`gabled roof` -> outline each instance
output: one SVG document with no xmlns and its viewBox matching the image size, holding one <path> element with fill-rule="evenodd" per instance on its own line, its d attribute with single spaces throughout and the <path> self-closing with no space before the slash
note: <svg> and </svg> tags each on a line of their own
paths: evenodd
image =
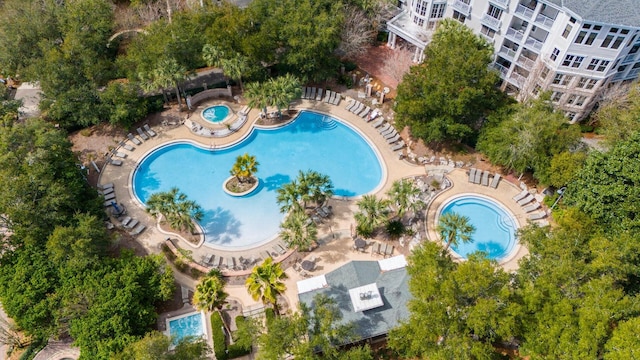
<svg viewBox="0 0 640 360">
<path fill-rule="evenodd" d="M 640 2 L 637 0 L 547 0 L 552 3 L 567 8 L 580 16 L 586 21 L 592 21 L 601 23 L 622 25 L 640 28 Z"/>
<path fill-rule="evenodd" d="M 411 298 L 408 286 L 409 278 L 405 267 L 387 271 L 382 271 L 377 261 L 353 261 L 325 275 L 328 286 L 298 295 L 300 301 L 313 308 L 313 299 L 316 294 L 324 294 L 335 301 L 342 313 L 341 324 L 354 323 L 356 335 L 360 339 L 366 339 L 386 334 L 401 321 L 409 317 L 409 312 L 407 308 L 407 303 Z M 377 285 L 383 305 L 372 309 L 361 311 L 354 310 L 349 290 L 373 283 Z"/>
</svg>

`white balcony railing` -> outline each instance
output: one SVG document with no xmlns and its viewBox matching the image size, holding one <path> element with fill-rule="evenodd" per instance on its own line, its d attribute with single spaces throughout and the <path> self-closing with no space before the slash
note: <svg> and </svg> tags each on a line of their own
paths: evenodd
<svg viewBox="0 0 640 360">
<path fill-rule="evenodd" d="M 636 54 L 629 54 L 622 60 L 622 64 L 630 63 L 634 61 L 635 59 Z"/>
<path fill-rule="evenodd" d="M 523 5 L 519 4 L 516 9 L 515 13 L 521 15 L 527 19 L 531 19 L 534 13 L 534 10 L 528 8 Z"/>
<path fill-rule="evenodd" d="M 469 16 L 471 11 L 471 5 L 467 4 L 460 0 L 455 0 L 452 7 L 461 13 L 466 16 Z"/>
<path fill-rule="evenodd" d="M 510 78 L 510 80 L 514 81 L 516 85 L 518 85 L 520 88 L 526 81 L 526 77 L 523 76 L 515 72 L 512 72 L 509 78 Z"/>
<path fill-rule="evenodd" d="M 533 67 L 535 63 L 535 61 L 526 57 L 526 56 L 521 55 L 517 60 L 517 63 L 524 68 L 530 71 Z"/>
<path fill-rule="evenodd" d="M 508 7 L 510 0 L 490 0 L 493 2 L 499 5 L 501 5 L 506 8 Z"/>
<path fill-rule="evenodd" d="M 499 52 L 501 55 L 505 55 L 512 59 L 514 59 L 517 51 L 507 47 L 503 46 L 502 46 L 499 51 Z"/>
<path fill-rule="evenodd" d="M 501 26 L 501 21 L 488 14 L 485 13 L 480 21 L 484 24 L 496 30 L 500 30 Z"/>
<path fill-rule="evenodd" d="M 554 22 L 554 20 L 547 16 L 542 14 L 538 14 L 536 17 L 535 22 L 538 24 L 540 24 L 548 28 L 551 28 Z"/>
<path fill-rule="evenodd" d="M 497 63 L 494 63 L 494 68 L 499 71 L 502 77 L 506 77 L 506 76 L 508 72 L 508 68 L 507 68 L 504 66 Z"/>
<path fill-rule="evenodd" d="M 512 40 L 516 42 L 522 42 L 524 37 L 524 32 L 520 30 L 517 30 L 513 28 L 509 27 L 507 30 L 506 35 Z"/>
<path fill-rule="evenodd" d="M 540 51 L 542 47 L 543 43 L 540 41 L 532 37 L 528 37 L 525 43 L 525 44 L 534 49 Z"/>
</svg>

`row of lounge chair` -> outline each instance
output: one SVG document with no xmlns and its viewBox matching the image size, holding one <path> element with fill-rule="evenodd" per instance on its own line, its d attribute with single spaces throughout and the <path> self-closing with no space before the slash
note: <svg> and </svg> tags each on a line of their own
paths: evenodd
<svg viewBox="0 0 640 360">
<path fill-rule="evenodd" d="M 541 205 L 536 201 L 534 197 L 527 189 L 523 189 L 520 193 L 513 197 L 513 200 L 517 202 L 521 206 L 526 213 L 529 213 L 528 218 L 531 220 L 539 220 L 545 218 L 547 214 L 544 210 L 533 212 L 536 210 L 540 209 Z"/>
<path fill-rule="evenodd" d="M 346 111 L 347 110 L 363 118 L 367 118 L 371 111 L 371 107 L 368 106 L 364 104 L 359 101 L 353 100 L 352 99 L 346 107 Z"/>
<path fill-rule="evenodd" d="M 386 257 L 390 257 L 392 256 L 395 249 L 396 248 L 392 245 L 385 243 L 382 244 L 378 242 L 374 242 L 371 251 L 371 255 L 381 255 L 386 258 Z"/>
<path fill-rule="evenodd" d="M 301 98 L 309 100 L 322 101 L 335 105 L 339 105 L 341 98 L 341 94 L 330 90 L 326 90 L 326 91 L 321 88 L 311 87 L 302 87 L 302 93 Z"/>
<path fill-rule="evenodd" d="M 373 127 L 378 129 L 378 131 L 385 139 L 390 145 L 390 149 L 394 152 L 400 150 L 406 146 L 406 145 L 400 136 L 392 125 L 384 121 L 381 117 L 380 119 L 372 123 Z"/>
<path fill-rule="evenodd" d="M 98 191 L 104 198 L 104 207 L 108 207 L 113 206 L 117 203 L 115 191 L 113 183 L 108 183 L 106 184 L 98 185 Z M 120 222 L 123 228 L 129 230 L 129 235 L 136 236 L 142 232 L 147 227 L 144 225 L 139 223 L 139 220 L 133 219 L 129 216 L 126 216 L 122 218 L 121 217 Z"/>
<path fill-rule="evenodd" d="M 484 186 L 488 186 L 492 188 L 497 188 L 501 177 L 499 173 L 494 174 L 490 183 L 489 180 L 491 175 L 489 171 L 484 171 L 475 168 L 471 168 L 469 172 L 469 182 L 476 184 L 480 184 Z"/>
<path fill-rule="evenodd" d="M 157 136 L 156 132 L 150 128 L 148 124 L 144 124 L 142 128 L 137 128 L 136 130 L 140 138 L 144 141 L 148 140 L 153 137 Z M 115 166 L 122 166 L 122 160 L 118 159 L 114 159 L 113 157 L 121 158 L 123 159 L 127 157 L 127 154 L 116 150 L 108 159 L 108 163 Z M 135 145 L 141 145 L 143 142 L 131 133 L 127 133 L 127 138 Z M 130 145 L 125 142 L 121 142 L 120 146 L 126 150 L 132 151 L 136 148 Z"/>
<path fill-rule="evenodd" d="M 137 236 L 138 235 L 146 229 L 145 225 L 140 223 L 137 219 L 134 219 L 129 216 L 125 216 L 124 218 L 120 220 L 122 225 L 124 229 L 130 230 L 129 234 L 133 236 Z"/>
</svg>

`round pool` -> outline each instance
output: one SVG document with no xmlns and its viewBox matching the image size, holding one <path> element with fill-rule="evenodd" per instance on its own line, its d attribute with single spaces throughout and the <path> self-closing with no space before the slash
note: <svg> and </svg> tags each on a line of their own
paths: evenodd
<svg viewBox="0 0 640 360">
<path fill-rule="evenodd" d="M 243 249 L 258 246 L 276 237 L 283 218 L 276 201 L 277 189 L 295 179 L 300 171 L 313 170 L 329 176 L 334 186 L 334 195 L 350 197 L 366 194 L 374 191 L 380 186 L 383 179 L 383 167 L 378 155 L 370 143 L 353 128 L 334 118 L 314 112 L 302 111 L 294 121 L 278 129 L 255 129 L 241 142 L 226 148 L 201 147 L 189 142 L 176 142 L 157 148 L 142 159 L 133 175 L 132 182 L 134 194 L 144 204 L 151 194 L 176 187 L 204 209 L 204 218 L 199 222 L 205 233 L 205 244 L 213 247 Z M 259 187 L 250 194 L 237 198 L 224 192 L 222 184 L 227 178 L 237 156 L 245 153 L 254 155 L 259 163 L 257 175 L 260 181 Z"/>
<path fill-rule="evenodd" d="M 202 112 L 201 115 L 204 120 L 214 123 L 218 123 L 222 122 L 229 116 L 230 110 L 228 106 L 224 105 L 216 105 L 205 108 Z"/>
<path fill-rule="evenodd" d="M 513 215 L 504 207 L 500 204 L 488 198 L 475 195 L 464 195 L 449 200 L 442 207 L 439 215 L 454 212 L 460 214 L 469 218 L 471 223 L 476 229 L 472 236 L 472 242 L 459 244 L 456 246 L 451 246 L 451 249 L 461 257 L 467 258 L 469 254 L 478 251 L 482 251 L 486 253 L 490 259 L 500 260 L 506 258 L 514 249 L 516 242 L 517 221 Z"/>
</svg>

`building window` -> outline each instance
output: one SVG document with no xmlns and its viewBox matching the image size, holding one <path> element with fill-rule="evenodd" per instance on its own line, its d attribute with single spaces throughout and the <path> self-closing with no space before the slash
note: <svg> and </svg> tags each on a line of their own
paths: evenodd
<svg viewBox="0 0 640 360">
<path fill-rule="evenodd" d="M 466 16 L 459 12 L 455 10 L 454 10 L 453 14 L 453 18 L 458 21 L 462 23 L 464 23 L 466 20 Z"/>
<path fill-rule="evenodd" d="M 572 26 L 568 24 L 567 24 L 563 32 L 562 36 L 563 38 L 567 38 L 570 33 L 572 29 Z"/>
<path fill-rule="evenodd" d="M 575 106 L 583 106 L 587 98 L 585 97 L 587 96 L 578 96 L 575 102 Z"/>
<path fill-rule="evenodd" d="M 558 56 L 560 51 L 558 50 L 560 49 L 555 48 L 554 49 L 551 54 L 550 57 L 550 59 L 554 61 L 556 60 Z"/>
<path fill-rule="evenodd" d="M 566 75 L 562 80 L 560 84 L 562 86 L 566 86 L 572 81 L 573 77 L 574 76 Z"/>
<path fill-rule="evenodd" d="M 576 113 L 574 112 L 566 112 L 565 115 L 570 121 L 574 120 L 574 119 L 576 115 Z"/>
<path fill-rule="evenodd" d="M 540 76 L 542 79 L 546 79 L 546 77 L 547 77 L 550 70 L 548 69 L 550 68 L 544 67 L 541 72 Z"/>
<path fill-rule="evenodd" d="M 439 19 L 443 17 L 446 6 L 446 3 L 439 3 L 437 4 L 433 4 L 433 5 L 430 18 L 435 19 Z"/>
<path fill-rule="evenodd" d="M 626 70 L 627 66 L 628 65 L 621 65 L 623 66 L 619 66 L 617 70 L 618 72 L 622 72 Z"/>
<path fill-rule="evenodd" d="M 599 72 L 600 72 L 604 71 L 607 67 L 609 65 L 610 61 L 606 60 L 598 59 L 593 58 L 587 68 L 589 70 L 594 70 L 594 69 Z"/>
<path fill-rule="evenodd" d="M 609 48 L 618 49 L 624 40 L 625 36 L 614 36 L 621 30 L 618 28 L 611 28 L 608 35 L 606 36 L 601 45 L 602 48 Z M 621 34 L 628 34 L 628 30 L 626 33 L 621 32 Z M 615 42 L 614 40 L 615 37 Z"/>
<path fill-rule="evenodd" d="M 594 88 L 598 81 L 599 80 L 593 79 L 588 79 L 588 80 L 585 87 L 588 90 L 590 90 Z"/>
<path fill-rule="evenodd" d="M 421 27 L 424 25 L 424 19 L 417 16 L 414 16 L 413 21 L 413 22 Z"/>
<path fill-rule="evenodd" d="M 552 102 L 557 103 L 559 102 L 564 94 L 565 93 L 561 92 L 556 91 L 552 93 L 551 100 Z"/>
<path fill-rule="evenodd" d="M 417 3 L 416 1 L 415 12 L 415 13 L 421 16 L 425 16 L 428 6 L 428 1 L 418 1 Z"/>
<path fill-rule="evenodd" d="M 499 20 L 500 19 L 503 12 L 503 10 L 491 4 L 490 4 L 488 9 L 487 14 Z"/>
<path fill-rule="evenodd" d="M 567 98 L 566 103 L 570 105 L 574 103 L 577 97 L 578 96 L 573 94 L 571 95 Z"/>
<path fill-rule="evenodd" d="M 601 26 L 593 26 L 593 30 L 589 31 L 593 25 L 590 24 L 583 24 L 583 30 L 580 31 L 574 42 L 574 43 L 578 44 L 591 45 L 594 41 L 598 34 L 598 32 L 601 28 Z"/>
<path fill-rule="evenodd" d="M 557 73 L 554 77 L 552 83 L 557 85 L 561 83 L 562 82 L 565 75 L 560 73 Z"/>
<path fill-rule="evenodd" d="M 640 44 L 636 44 L 630 49 L 629 54 L 633 54 L 637 53 L 640 48 Z"/>
<path fill-rule="evenodd" d="M 495 35 L 496 31 L 484 25 L 482 25 L 481 32 L 483 34 L 489 38 L 493 39 Z"/>
<path fill-rule="evenodd" d="M 640 62 L 635 63 L 632 68 L 633 69 L 635 69 L 640 68 Z"/>
<path fill-rule="evenodd" d="M 584 58 L 583 56 L 567 55 L 566 56 L 562 65 L 565 66 L 570 66 L 574 68 L 579 68 Z"/>
<path fill-rule="evenodd" d="M 540 93 L 541 89 L 541 86 L 539 84 L 535 84 L 534 89 L 532 91 L 533 95 L 536 96 Z"/>
</svg>

